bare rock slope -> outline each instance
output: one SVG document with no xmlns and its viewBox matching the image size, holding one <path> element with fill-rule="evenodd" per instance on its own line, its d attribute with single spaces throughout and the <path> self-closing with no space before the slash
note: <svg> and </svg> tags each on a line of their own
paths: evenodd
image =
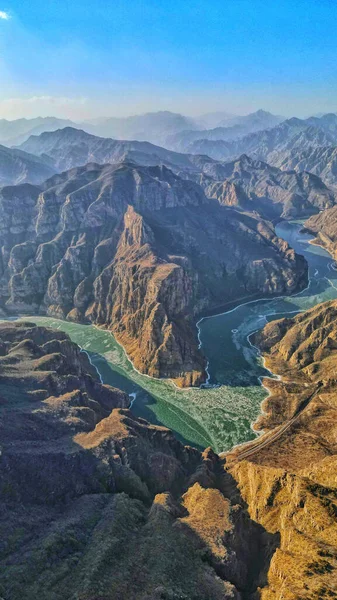
<svg viewBox="0 0 337 600">
<path fill-rule="evenodd" d="M 277 237 L 272 225 L 255 214 L 238 211 L 206 197 L 201 187 L 192 181 L 182 179 L 164 167 L 138 167 L 126 162 L 115 166 L 93 164 L 71 170 L 48 180 L 42 187 L 26 185 L 3 188 L 0 195 L 0 296 L 2 309 L 13 312 L 27 311 L 40 312 L 77 321 L 89 321 L 111 328 L 138 369 L 153 376 L 172 377 L 181 385 L 198 384 L 204 380 L 204 359 L 198 348 L 194 318 L 201 312 L 247 296 L 290 293 L 305 286 L 307 278 L 306 263 L 285 242 Z"/>
<path fill-rule="evenodd" d="M 280 535 L 280 544 L 271 561 L 268 576 L 268 585 L 261 593 L 262 600 L 299 600 L 329 599 L 337 597 L 337 483 L 336 478 L 337 456 L 336 433 L 337 399 L 336 371 L 337 365 L 337 301 L 330 301 L 297 316 L 269 323 L 254 339 L 265 357 L 267 366 L 282 379 L 265 379 L 271 393 L 263 404 L 263 413 L 254 426 L 265 433 L 254 442 L 235 449 L 227 456 L 227 467 L 237 482 L 242 495 L 249 507 L 249 514 L 270 533 Z"/>
<path fill-rule="evenodd" d="M 126 407 L 129 399 L 122 392 L 101 384 L 86 355 L 63 333 L 24 322 L 0 323 L 0 417 L 1 449 L 0 472 L 0 595 L 7 600 L 74 600 L 150 600 L 253 600 L 259 588 L 266 586 L 266 574 L 271 557 L 277 546 L 278 536 L 271 535 L 249 518 L 246 508 L 230 476 L 223 471 L 219 458 L 210 450 L 201 453 L 178 442 L 170 431 L 135 418 Z"/>
</svg>

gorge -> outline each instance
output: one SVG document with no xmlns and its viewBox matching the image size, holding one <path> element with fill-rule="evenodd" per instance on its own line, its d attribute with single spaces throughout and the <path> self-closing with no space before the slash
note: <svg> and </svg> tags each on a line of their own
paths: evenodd
<svg viewBox="0 0 337 600">
<path fill-rule="evenodd" d="M 148 144 L 105 139 L 69 128 L 29 138 L 24 144 L 55 172 L 50 178 L 0 187 L 0 435 L 0 595 L 6 600 L 35 600 L 246 600 L 311 600 L 335 598 L 337 564 L 335 458 L 335 391 L 337 270 L 334 261 L 336 237 L 336 191 L 312 173 L 281 170 L 245 153 L 228 163 L 200 155 L 184 155 Z M 30 176 L 22 160 L 23 150 L 12 150 L 21 154 L 13 177 Z M 307 124 L 298 124 L 304 136 L 309 135 Z"/>
<path fill-rule="evenodd" d="M 260 404 L 268 393 L 260 386 L 259 378 L 268 373 L 259 362 L 258 354 L 248 340 L 251 333 L 263 327 L 267 321 L 310 308 L 321 302 L 337 298 L 337 271 L 333 270 L 331 256 L 323 250 L 309 243 L 312 236 L 301 232 L 303 222 L 282 222 L 276 228 L 277 234 L 288 242 L 295 251 L 305 257 L 309 266 L 309 287 L 293 296 L 272 299 L 252 300 L 217 316 L 208 317 L 199 322 L 199 338 L 207 360 L 211 387 L 181 390 L 168 381 L 149 378 L 137 372 L 111 333 L 94 327 L 61 321 L 48 317 L 35 317 L 33 321 L 40 325 L 47 325 L 64 331 L 90 355 L 91 360 L 101 374 L 105 382 L 122 389 L 130 394 L 136 394 L 131 411 L 155 424 L 161 424 L 175 431 L 181 441 L 204 448 L 210 445 L 217 452 L 224 452 L 236 445 L 255 438 L 251 426 L 260 413 Z"/>
</svg>

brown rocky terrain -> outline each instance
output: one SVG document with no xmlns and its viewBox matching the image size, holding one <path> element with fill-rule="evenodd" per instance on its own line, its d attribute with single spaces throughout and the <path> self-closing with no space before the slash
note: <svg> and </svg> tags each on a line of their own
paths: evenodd
<svg viewBox="0 0 337 600">
<path fill-rule="evenodd" d="M 217 168 L 219 174 L 223 165 L 215 160 L 204 155 L 198 155 L 175 152 L 148 142 L 133 140 L 123 140 L 97 136 L 72 127 L 67 127 L 54 131 L 47 131 L 39 135 L 33 135 L 17 149 L 19 150 L 32 153 L 37 159 L 48 157 L 58 172 L 94 162 L 101 164 L 115 164 L 124 161 L 134 162 L 141 165 L 148 166 L 164 165 L 173 170 L 184 170 L 188 172 L 208 171 Z"/>
<path fill-rule="evenodd" d="M 312 217 L 306 221 L 305 228 L 316 236 L 316 238 L 312 240 L 312 243 L 320 245 L 326 249 L 330 254 L 336 258 L 337 242 L 337 211 L 335 207 L 332 208 Z"/>
<path fill-rule="evenodd" d="M 314 212 L 331 207 L 335 204 L 337 196 L 316 176 L 307 172 L 286 171 L 273 167 L 262 161 L 253 159 L 243 154 L 239 159 L 223 165 L 222 174 L 224 181 L 210 182 L 205 187 L 205 192 L 207 196 L 218 199 L 222 204 L 241 207 L 245 210 L 257 210 L 262 217 L 271 219 L 290 218 L 309 215 Z"/>
<path fill-rule="evenodd" d="M 165 167 L 140 167 L 127 162 L 115 166 L 91 164 L 52 177 L 41 187 L 28 185 L 3 188 L 0 193 L 0 299 L 2 310 L 12 312 L 38 312 L 78 321 L 88 321 L 111 328 L 138 369 L 153 376 L 172 377 L 181 385 L 193 385 L 203 382 L 205 361 L 198 347 L 195 324 L 196 316 L 204 310 L 222 306 L 232 300 L 257 295 L 289 294 L 306 286 L 307 268 L 304 259 L 296 254 L 284 240 L 278 239 L 272 225 L 255 214 L 236 210 L 206 197 L 201 187 L 192 181 L 182 179 Z"/>
<path fill-rule="evenodd" d="M 0 326 L 0 594 L 6 600 L 99 600 L 252 600 L 258 597 L 258 590 L 267 584 L 266 573 L 278 543 L 278 535 L 269 534 L 249 517 L 245 505 L 231 477 L 222 468 L 219 458 L 210 449 L 202 453 L 178 442 L 170 431 L 136 418 L 127 409 L 128 397 L 118 390 L 101 384 L 87 357 L 64 333 L 25 322 L 2 322 Z"/>
<path fill-rule="evenodd" d="M 262 331 L 254 336 L 253 342 L 258 345 L 266 360 L 266 366 L 279 375 L 281 379 L 265 379 L 271 395 L 263 402 L 263 413 L 255 425 L 256 429 L 265 431 L 255 442 L 234 449 L 227 457 L 227 467 L 237 482 L 242 495 L 249 507 L 249 515 L 271 533 L 280 533 L 280 544 L 271 561 L 268 577 L 268 585 L 261 593 L 261 599 L 309 600 L 337 598 L 337 446 L 336 429 L 337 407 L 337 302 L 331 300 L 297 316 L 269 323 Z"/>
<path fill-rule="evenodd" d="M 216 198 L 225 204 L 233 205 L 233 195 L 237 196 L 235 204 L 248 210 L 256 210 L 266 218 L 288 218 L 308 215 L 321 209 L 334 205 L 336 198 L 335 193 L 328 188 L 317 175 L 286 169 L 282 158 L 290 153 L 284 151 L 282 144 L 283 136 L 290 137 L 314 127 L 306 122 L 294 119 L 280 125 L 280 132 L 276 128 L 265 132 L 268 140 L 259 139 L 260 151 L 251 150 L 254 155 L 265 158 L 262 150 L 265 144 L 268 149 L 274 144 L 281 149 L 274 150 L 273 166 L 243 154 L 239 145 L 234 155 L 240 157 L 228 163 L 211 158 L 205 154 L 185 154 L 168 150 L 146 142 L 126 141 L 98 137 L 70 127 L 30 137 L 20 148 L 37 155 L 37 160 L 48 157 L 55 170 L 60 171 L 83 165 L 89 162 L 116 164 L 122 161 L 127 161 L 149 166 L 164 165 L 183 177 L 194 180 L 201 184 L 207 196 Z M 318 139 L 311 140 L 310 136 L 309 151 L 317 150 Z M 303 144 L 298 144 L 294 151 L 296 157 L 303 148 Z M 321 129 L 316 130 L 324 135 Z M 281 164 L 282 170 L 277 168 Z"/>
<path fill-rule="evenodd" d="M 318 176 L 328 185 L 334 188 L 337 186 L 337 146 L 322 146 L 314 147 L 310 147 L 302 151 L 296 150 L 289 153 L 283 159 L 278 166 L 285 170 L 295 169 L 297 171 L 309 171 Z"/>
</svg>

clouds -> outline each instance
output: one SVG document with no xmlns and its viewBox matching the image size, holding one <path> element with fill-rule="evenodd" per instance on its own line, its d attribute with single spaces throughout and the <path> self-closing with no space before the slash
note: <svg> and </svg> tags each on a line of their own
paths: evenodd
<svg viewBox="0 0 337 600">
<path fill-rule="evenodd" d="M 8 12 L 4 11 L 0 11 L 0 20 L 9 20 L 10 18 L 10 16 Z"/>
</svg>

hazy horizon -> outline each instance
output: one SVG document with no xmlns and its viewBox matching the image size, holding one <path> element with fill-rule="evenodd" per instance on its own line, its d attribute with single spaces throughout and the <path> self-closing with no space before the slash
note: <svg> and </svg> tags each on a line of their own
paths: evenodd
<svg viewBox="0 0 337 600">
<path fill-rule="evenodd" d="M 258 108 L 260 109 L 250 111 L 247 113 L 234 113 L 225 110 L 221 111 L 210 111 L 200 114 L 193 115 L 191 114 L 185 114 L 181 111 L 168 111 L 164 109 L 156 111 L 154 110 L 137 113 L 133 113 L 122 115 L 108 114 L 94 115 L 82 119 L 77 117 L 66 116 L 58 114 L 37 114 L 33 116 L 22 115 L 8 118 L 0 113 L 0 120 L 15 121 L 23 119 L 30 120 L 41 118 L 50 119 L 68 120 L 77 124 L 94 122 L 107 119 L 124 119 L 135 117 L 168 112 L 172 114 L 180 115 L 184 117 L 193 119 L 197 122 L 205 117 L 212 115 L 228 113 L 229 118 L 233 117 L 233 118 L 251 115 L 261 110 L 265 112 L 270 112 L 272 111 L 267 111 L 263 108 Z M 329 113 L 321 111 L 317 113 L 309 113 L 301 115 L 290 113 L 289 115 L 283 114 L 276 115 L 274 116 L 284 117 L 285 119 L 293 117 L 301 119 L 312 117 L 319 117 Z M 337 110 L 328 112 L 330 113 L 337 114 Z"/>
<path fill-rule="evenodd" d="M 276 3 L 242 0 L 215 1 L 211 4 L 203 0 L 185 0 L 181 2 L 150 2 L 117 0 L 109 6 L 100 0 L 93 4 L 83 1 L 45 3 L 40 0 L 9 0 L 0 5 L 0 116 L 9 119 L 56 115 L 61 118 L 80 120 L 104 116 L 126 116 L 164 110 L 196 117 L 204 113 L 223 111 L 236 114 L 247 114 L 261 108 L 285 116 L 306 116 L 320 112 L 333 112 L 337 110 L 337 50 L 335 40 L 337 5 L 329 0 L 299 0 L 295 3 L 285 0 Z"/>
</svg>

